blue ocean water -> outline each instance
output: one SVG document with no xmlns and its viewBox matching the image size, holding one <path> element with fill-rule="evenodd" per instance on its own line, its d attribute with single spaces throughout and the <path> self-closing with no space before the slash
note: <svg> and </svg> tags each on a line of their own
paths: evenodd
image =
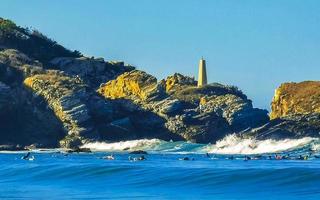
<svg viewBox="0 0 320 200">
<path fill-rule="evenodd" d="M 102 159 L 103 156 L 112 154 L 108 152 L 80 153 L 67 154 L 56 151 L 32 152 L 35 160 L 26 160 L 20 159 L 26 152 L 0 153 L 0 199 L 261 199 L 305 199 L 320 199 L 320 159 L 314 157 L 317 153 L 312 154 L 308 160 L 295 160 L 300 155 L 309 153 L 309 145 L 282 152 L 282 156 L 290 153 L 291 160 L 277 160 L 273 159 L 273 154 L 264 154 L 256 160 L 244 161 L 244 155 L 240 154 L 230 155 L 210 154 L 210 159 L 202 151 L 189 153 L 185 149 L 181 151 L 167 151 L 157 147 L 146 156 L 147 160 L 134 162 L 129 160 L 128 156 L 135 156 L 122 151 L 113 152 L 115 160 Z M 178 143 L 178 145 L 187 146 L 193 144 L 186 144 Z M 193 145 L 192 149 L 199 148 L 199 145 Z M 178 159 L 188 157 L 189 161 Z M 269 160 L 269 155 L 272 156 L 272 160 Z M 233 160 L 227 159 L 233 156 Z M 176 143 L 171 145 L 177 146 Z"/>
</svg>

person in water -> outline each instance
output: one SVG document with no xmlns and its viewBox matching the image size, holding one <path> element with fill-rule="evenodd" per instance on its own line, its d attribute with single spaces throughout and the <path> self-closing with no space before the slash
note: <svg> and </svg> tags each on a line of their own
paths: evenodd
<svg viewBox="0 0 320 200">
<path fill-rule="evenodd" d="M 190 159 L 189 157 L 182 157 L 184 158 L 179 158 L 179 160 L 189 161 L 190 160 L 194 161 L 195 159 L 194 158 Z"/>
<path fill-rule="evenodd" d="M 244 159 L 244 161 L 252 160 L 251 159 L 251 157 L 250 157 L 246 155 Z"/>
<path fill-rule="evenodd" d="M 226 159 L 233 160 L 234 160 L 234 156 L 233 155 L 229 157 Z"/>
<path fill-rule="evenodd" d="M 143 155 L 139 157 L 135 157 L 133 158 L 130 156 L 128 157 L 129 161 L 141 161 L 146 160 L 145 156 Z"/>
<path fill-rule="evenodd" d="M 25 160 L 29 159 L 29 158 L 31 154 L 29 151 L 28 153 L 21 158 L 21 159 Z"/>
<path fill-rule="evenodd" d="M 113 154 L 103 157 L 103 159 L 112 160 L 116 159 L 115 158 Z"/>
<path fill-rule="evenodd" d="M 184 158 L 179 158 L 179 160 L 183 160 L 186 161 L 190 160 L 189 157 L 182 157 Z"/>
<path fill-rule="evenodd" d="M 308 155 L 304 156 L 300 155 L 299 156 L 298 160 L 308 160 L 309 158 L 309 156 Z"/>
<path fill-rule="evenodd" d="M 32 154 L 29 152 L 27 154 L 22 157 L 21 158 L 21 159 L 26 160 L 30 160 L 31 161 L 35 159 L 35 157 L 30 155 Z"/>
<path fill-rule="evenodd" d="M 283 157 L 281 155 L 277 155 L 276 153 L 275 158 L 277 160 L 282 160 Z"/>
<path fill-rule="evenodd" d="M 138 158 L 139 161 L 146 160 L 145 156 L 143 155 L 139 157 Z"/>
</svg>

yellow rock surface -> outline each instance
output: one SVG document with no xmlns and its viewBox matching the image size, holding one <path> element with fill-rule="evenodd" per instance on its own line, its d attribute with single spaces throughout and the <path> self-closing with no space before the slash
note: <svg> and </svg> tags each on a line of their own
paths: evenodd
<svg viewBox="0 0 320 200">
<path fill-rule="evenodd" d="M 299 83 L 285 83 L 281 85 L 278 89 L 276 89 L 274 97 L 271 106 L 272 111 L 269 118 L 273 119 L 286 116 L 292 114 L 299 114 L 320 113 L 320 81 L 306 81 Z"/>
<path fill-rule="evenodd" d="M 145 100 L 150 92 L 154 90 L 157 84 L 157 79 L 154 77 L 144 72 L 137 70 L 133 70 L 135 71 L 127 72 L 117 77 L 117 79 L 108 82 L 103 86 L 101 87 L 96 91 L 105 97 L 112 99 L 124 98 L 128 98 L 132 99 L 132 97 L 136 97 L 140 100 Z"/>
</svg>

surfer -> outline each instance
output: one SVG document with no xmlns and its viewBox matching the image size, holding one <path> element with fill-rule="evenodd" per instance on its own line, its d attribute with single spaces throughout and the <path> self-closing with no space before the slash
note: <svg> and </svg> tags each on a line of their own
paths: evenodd
<svg viewBox="0 0 320 200">
<path fill-rule="evenodd" d="M 277 155 L 276 153 L 275 158 L 277 160 L 282 160 L 282 156 L 281 155 Z"/>
<path fill-rule="evenodd" d="M 182 157 L 184 158 L 179 158 L 179 160 L 189 161 L 191 159 L 188 157 Z"/>
<path fill-rule="evenodd" d="M 251 157 L 247 156 L 245 156 L 244 158 L 244 162 L 245 161 L 251 160 Z"/>
<path fill-rule="evenodd" d="M 21 159 L 25 160 L 29 159 L 29 158 L 31 154 L 29 151 L 28 153 L 21 158 Z"/>
<path fill-rule="evenodd" d="M 26 160 L 30 160 L 31 161 L 35 159 L 35 157 L 34 156 L 30 156 L 31 154 L 29 151 L 27 154 L 22 157 L 21 158 L 21 159 Z"/>
<path fill-rule="evenodd" d="M 299 155 L 298 161 L 299 160 L 308 160 L 309 158 L 308 154 L 307 156 L 305 156 Z"/>
<path fill-rule="evenodd" d="M 288 155 L 282 156 L 282 159 L 289 160 L 290 158 L 290 154 L 286 154 Z"/>
<path fill-rule="evenodd" d="M 211 157 L 208 152 L 207 154 L 206 152 L 206 157 L 209 158 Z"/>
<path fill-rule="evenodd" d="M 103 157 L 103 159 L 110 160 L 115 160 L 115 156 L 114 158 L 113 154 Z"/>
<path fill-rule="evenodd" d="M 234 160 L 234 156 L 233 155 L 229 157 L 226 159 L 233 160 Z"/>
<path fill-rule="evenodd" d="M 145 156 L 143 155 L 139 157 L 134 157 L 133 159 L 130 155 L 128 158 L 129 161 L 141 161 L 146 160 Z"/>
<path fill-rule="evenodd" d="M 139 161 L 146 160 L 145 156 L 143 155 L 139 157 L 138 158 Z"/>
</svg>

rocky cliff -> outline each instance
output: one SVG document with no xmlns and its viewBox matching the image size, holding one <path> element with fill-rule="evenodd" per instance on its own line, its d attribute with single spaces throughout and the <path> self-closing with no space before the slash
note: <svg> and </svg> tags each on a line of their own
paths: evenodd
<svg viewBox="0 0 320 200">
<path fill-rule="evenodd" d="M 320 81 L 306 81 L 299 83 L 285 83 L 281 85 L 278 89 L 276 89 L 274 97 L 271 105 L 272 111 L 270 117 L 273 119 L 290 115 L 299 114 L 303 114 L 320 113 Z"/>
<path fill-rule="evenodd" d="M 204 143 L 214 142 L 231 133 L 242 133 L 259 138 L 273 138 L 313 136 L 318 136 L 320 131 L 319 124 L 319 86 L 317 82 L 307 82 L 299 84 L 284 84 L 277 91 L 272 106 L 272 112 L 271 117 L 275 119 L 270 121 L 266 111 L 261 109 L 253 108 L 251 100 L 236 87 L 214 83 L 198 88 L 197 83 L 193 78 L 177 73 L 159 81 L 153 76 L 123 62 L 107 61 L 101 58 L 86 57 L 77 51 L 70 51 L 36 31 L 31 31 L 17 26 L 11 21 L 0 19 L 0 144 L 10 144 L 15 146 L 62 147 L 73 148 L 90 141 L 115 141 L 148 138 L 157 138 L 165 140 L 185 140 Z"/>
<path fill-rule="evenodd" d="M 107 82 L 96 91 L 108 99 L 124 99 L 132 101 L 135 105 L 144 110 L 149 111 L 164 119 L 163 123 L 169 132 L 180 136 L 184 139 L 196 142 L 213 142 L 229 133 L 238 132 L 242 131 L 248 128 L 253 128 L 268 122 L 267 112 L 263 110 L 253 108 L 250 100 L 240 91 L 236 88 L 219 84 L 211 84 L 202 88 L 198 88 L 195 80 L 180 74 L 176 74 L 158 82 L 156 78 L 151 75 L 141 71 L 135 70 L 121 75 L 114 80 Z"/>
<path fill-rule="evenodd" d="M 252 129 L 247 135 L 254 136 L 259 139 L 270 139 L 299 138 L 308 136 L 311 137 L 320 137 L 320 81 L 306 81 L 299 83 L 284 83 L 276 90 L 271 105 L 271 113 L 270 115 L 271 121 L 263 126 L 256 129 Z"/>
</svg>

